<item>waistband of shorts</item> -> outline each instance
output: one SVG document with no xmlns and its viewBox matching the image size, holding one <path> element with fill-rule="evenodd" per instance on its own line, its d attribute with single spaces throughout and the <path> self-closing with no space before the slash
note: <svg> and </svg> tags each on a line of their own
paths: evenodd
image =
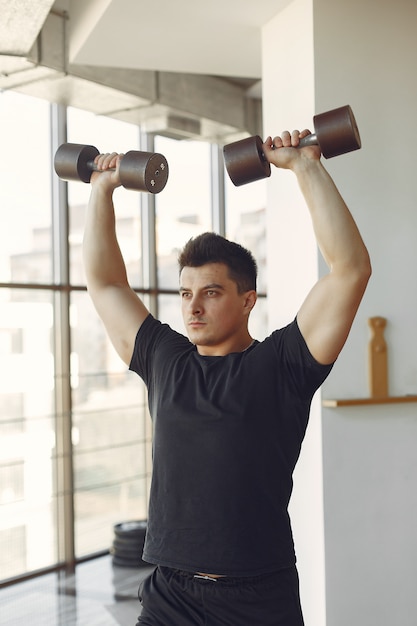
<svg viewBox="0 0 417 626">
<path fill-rule="evenodd" d="M 254 584 L 273 578 L 286 571 L 294 569 L 294 566 L 290 566 L 282 569 L 253 576 L 230 576 L 224 575 L 215 578 L 208 575 L 202 575 L 195 572 L 171 568 L 167 568 L 175 575 L 192 580 L 193 579 L 197 581 L 207 581 L 219 583 L 223 585 L 233 585 Z"/>
</svg>

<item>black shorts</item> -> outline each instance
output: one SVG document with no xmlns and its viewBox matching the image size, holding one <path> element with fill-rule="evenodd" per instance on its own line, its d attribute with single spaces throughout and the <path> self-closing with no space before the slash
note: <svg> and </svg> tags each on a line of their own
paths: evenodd
<svg viewBox="0 0 417 626">
<path fill-rule="evenodd" d="M 197 577 L 192 573 L 159 566 L 151 575 L 144 580 L 139 589 L 139 599 L 142 605 L 142 611 L 136 626 L 304 626 L 299 596 L 299 582 L 296 567 L 281 570 L 274 573 L 253 577 L 208 579 Z"/>
</svg>

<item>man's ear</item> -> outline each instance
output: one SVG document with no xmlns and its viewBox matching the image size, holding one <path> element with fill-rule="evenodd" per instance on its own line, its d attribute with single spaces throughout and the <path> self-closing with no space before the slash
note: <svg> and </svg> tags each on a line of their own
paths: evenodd
<svg viewBox="0 0 417 626">
<path fill-rule="evenodd" d="M 256 303 L 257 299 L 257 294 L 255 290 L 252 290 L 245 293 L 245 297 L 244 306 L 248 313 L 252 310 Z"/>
</svg>

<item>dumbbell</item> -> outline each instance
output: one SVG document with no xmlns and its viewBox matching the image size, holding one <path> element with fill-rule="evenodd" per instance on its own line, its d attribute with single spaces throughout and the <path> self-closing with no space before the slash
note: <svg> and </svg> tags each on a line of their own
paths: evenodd
<svg viewBox="0 0 417 626">
<path fill-rule="evenodd" d="M 121 183 L 126 189 L 144 191 L 155 194 L 163 190 L 167 182 L 169 170 L 167 161 L 162 154 L 137 151 L 129 151 L 122 157 L 119 170 Z M 94 171 L 99 171 L 94 161 L 95 157 L 101 153 L 95 146 L 70 143 L 64 143 L 57 149 L 54 159 L 54 166 L 56 174 L 64 180 L 78 180 L 88 183 Z"/>
<path fill-rule="evenodd" d="M 329 158 L 350 152 L 361 148 L 361 141 L 358 128 L 351 107 L 347 105 L 315 116 L 313 120 L 315 132 L 301 139 L 298 147 L 303 147 L 311 145 L 319 145 L 324 158 Z M 223 150 L 225 166 L 233 185 L 238 186 L 271 176 L 271 167 L 263 152 L 263 142 L 260 136 L 253 136 L 224 146 Z"/>
</svg>

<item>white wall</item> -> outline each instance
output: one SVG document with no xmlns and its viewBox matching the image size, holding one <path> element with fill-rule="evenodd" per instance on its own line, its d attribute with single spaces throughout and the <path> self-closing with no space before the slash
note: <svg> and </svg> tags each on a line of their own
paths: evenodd
<svg viewBox="0 0 417 626">
<path fill-rule="evenodd" d="M 369 248 L 373 265 L 373 276 L 348 345 L 323 390 L 324 397 L 359 397 L 368 395 L 366 349 L 370 336 L 366 318 L 382 314 L 388 321 L 386 332 L 389 353 L 389 390 L 391 395 L 417 394 L 417 276 L 417 220 L 416 161 L 414 145 L 417 102 L 417 46 L 415 32 L 417 21 L 417 3 L 413 0 L 390 2 L 386 0 L 316 0 L 314 6 L 316 87 L 316 107 L 325 111 L 334 93 L 354 107 L 363 142 L 362 151 L 351 154 L 352 169 L 345 171 L 346 156 L 329 162 L 329 167 L 346 194 Z M 328 410 L 323 411 L 324 484 L 327 606 L 327 626 L 417 626 L 417 403 Z"/>
<path fill-rule="evenodd" d="M 417 2 L 410 0 L 295 0 L 263 29 L 263 67 L 265 134 L 309 125 L 313 114 L 346 104 L 352 105 L 362 135 L 362 150 L 324 162 L 349 205 L 370 250 L 374 273 L 346 346 L 321 392 L 324 398 L 368 397 L 367 362 L 368 318 L 379 314 L 389 320 L 385 334 L 388 345 L 390 395 L 417 394 L 417 276 L 417 209 L 416 170 L 417 52 Z M 317 397 L 295 482 L 292 512 L 298 556 L 306 626 L 417 626 L 417 404 L 394 404 L 321 410 Z M 269 295 L 271 326 L 286 323 L 295 312 L 318 268 L 304 208 L 290 174 L 276 171 L 268 184 L 268 237 Z M 321 519 L 324 524 L 325 568 L 322 560 Z M 326 608 L 321 611 L 320 601 L 325 599 Z M 326 271 L 320 260 L 319 273 Z"/>
</svg>

